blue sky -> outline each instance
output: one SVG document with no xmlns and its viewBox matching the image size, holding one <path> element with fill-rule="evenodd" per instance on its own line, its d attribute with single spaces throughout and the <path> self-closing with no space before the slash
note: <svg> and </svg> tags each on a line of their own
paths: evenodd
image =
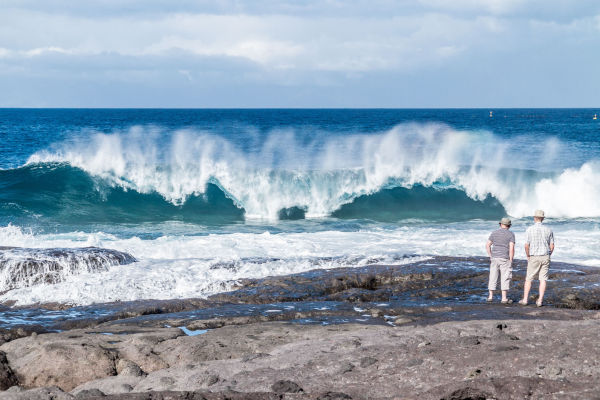
<svg viewBox="0 0 600 400">
<path fill-rule="evenodd" d="M 351 0 L 256 0 L 192 1 L 150 0 L 45 1 L 1 0 L 0 5 L 0 107 L 600 107 L 600 0 L 413 0 Z"/>
</svg>

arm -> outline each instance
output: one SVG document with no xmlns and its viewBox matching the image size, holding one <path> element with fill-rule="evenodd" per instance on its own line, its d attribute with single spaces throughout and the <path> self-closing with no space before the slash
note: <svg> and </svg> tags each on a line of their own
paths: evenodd
<svg viewBox="0 0 600 400">
<path fill-rule="evenodd" d="M 514 257 L 515 244 L 514 242 L 510 242 L 509 245 L 509 259 L 511 264 L 512 264 Z"/>
<path fill-rule="evenodd" d="M 530 257 L 530 240 L 531 242 L 530 233 L 530 229 L 527 229 L 526 232 L 526 239 L 524 247 L 525 247 L 525 251 L 527 260 L 529 261 Z"/>
<path fill-rule="evenodd" d="M 550 254 L 551 256 L 554 250 L 554 243 L 550 243 L 549 250 L 550 248 Z"/>
<path fill-rule="evenodd" d="M 492 241 L 488 240 L 486 244 L 486 250 L 489 257 L 491 258 L 491 249 Z"/>
</svg>

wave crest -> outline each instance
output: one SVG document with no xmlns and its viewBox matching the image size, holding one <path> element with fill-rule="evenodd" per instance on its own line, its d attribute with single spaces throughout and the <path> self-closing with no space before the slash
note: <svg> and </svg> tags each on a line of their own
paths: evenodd
<svg viewBox="0 0 600 400">
<path fill-rule="evenodd" d="M 289 210 L 308 218 L 328 216 L 360 197 L 397 187 L 410 189 L 416 186 L 442 190 L 453 189 L 462 191 L 472 200 L 482 202 L 489 198 L 496 199 L 507 213 L 515 217 L 530 215 L 535 208 L 546 208 L 549 215 L 560 217 L 600 216 L 598 179 L 600 170 L 595 162 L 588 163 L 577 169 L 545 173 L 525 168 L 516 156 L 513 143 L 483 131 L 458 131 L 441 124 L 403 124 L 381 134 L 333 136 L 320 135 L 320 139 L 304 142 L 291 130 L 271 132 L 266 139 L 259 141 L 242 138 L 237 141 L 212 134 L 188 130 L 164 133 L 157 128 L 136 127 L 127 132 L 108 134 L 92 134 L 87 141 L 59 144 L 52 149 L 36 153 L 27 161 L 29 166 L 47 163 L 65 163 L 82 170 L 111 187 L 143 194 L 157 194 L 175 206 L 185 205 L 195 197 L 206 195 L 212 185 L 216 186 L 239 208 L 244 210 L 246 218 L 278 219 Z M 549 160 L 542 153 L 525 156 L 539 158 L 531 162 L 549 165 Z M 549 139 L 546 146 L 556 153 L 561 144 L 555 139 Z M 572 197 L 585 198 L 585 205 L 577 206 Z"/>
</svg>

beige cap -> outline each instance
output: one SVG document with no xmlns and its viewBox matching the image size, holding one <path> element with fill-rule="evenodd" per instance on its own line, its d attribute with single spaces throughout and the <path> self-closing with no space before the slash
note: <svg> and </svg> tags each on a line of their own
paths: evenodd
<svg viewBox="0 0 600 400">
<path fill-rule="evenodd" d="M 538 217 L 543 218 L 545 217 L 545 214 L 543 210 L 539 210 L 539 209 L 534 212 L 534 217 Z"/>
<path fill-rule="evenodd" d="M 512 223 L 510 218 L 506 217 L 505 217 L 500 220 L 500 224 L 508 226 L 511 226 Z"/>
</svg>

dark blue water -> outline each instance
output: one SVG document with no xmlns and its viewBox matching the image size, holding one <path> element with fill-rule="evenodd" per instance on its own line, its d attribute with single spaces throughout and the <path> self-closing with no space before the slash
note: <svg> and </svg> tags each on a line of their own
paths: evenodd
<svg viewBox="0 0 600 400">
<path fill-rule="evenodd" d="M 433 121 L 447 124 L 455 129 L 476 130 L 489 130 L 502 137 L 513 138 L 520 136 L 551 136 L 582 145 L 587 145 L 591 151 L 598 151 L 599 120 L 591 120 L 597 109 L 493 109 L 493 118 L 488 117 L 490 109 L 235 109 L 0 109 L 0 169 L 14 168 L 24 163 L 31 154 L 55 143 L 88 134 L 92 131 L 107 133 L 126 130 L 133 126 L 158 126 L 170 130 L 189 128 L 219 132 L 243 146 L 248 142 L 245 128 L 252 128 L 263 137 L 274 129 L 289 128 L 298 128 L 309 138 L 326 132 L 343 134 L 356 133 L 376 133 L 387 130 L 401 123 L 414 122 L 426 123 Z"/>
</svg>

